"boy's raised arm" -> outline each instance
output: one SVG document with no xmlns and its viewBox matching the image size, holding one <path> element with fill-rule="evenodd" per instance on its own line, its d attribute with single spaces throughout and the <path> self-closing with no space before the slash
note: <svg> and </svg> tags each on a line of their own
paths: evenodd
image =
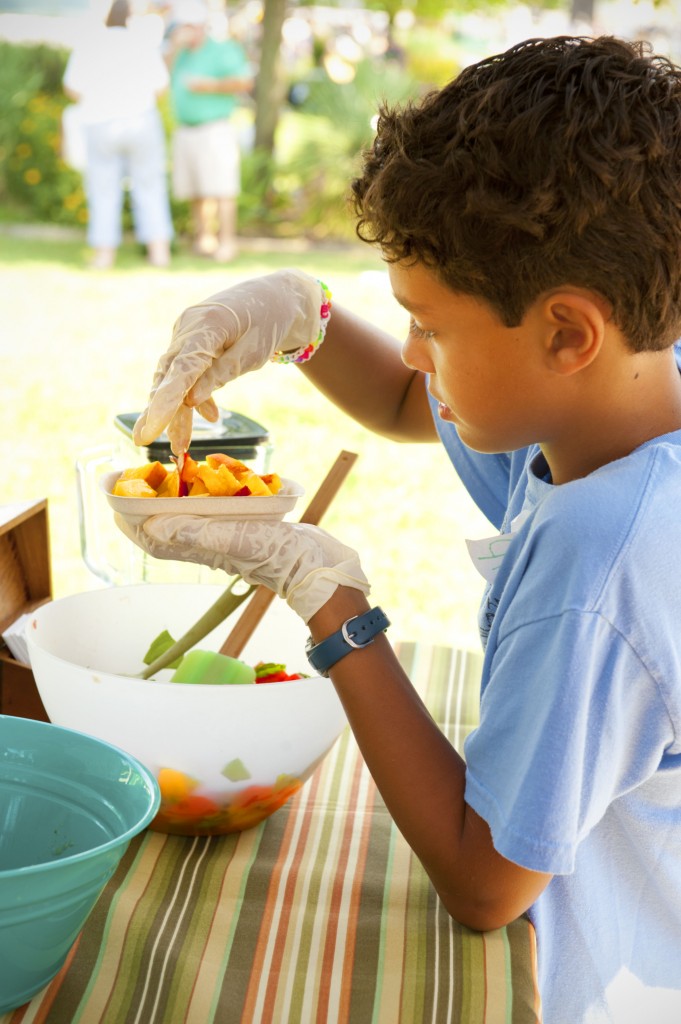
<svg viewBox="0 0 681 1024">
<path fill-rule="evenodd" d="M 398 441 L 415 442 L 437 441 L 437 436 L 427 397 L 424 376 L 405 365 L 401 357 L 401 344 L 393 337 L 348 310 L 334 303 L 325 342 L 308 362 L 301 365 L 301 369 L 315 387 L 346 413 L 372 431 Z"/>
</svg>

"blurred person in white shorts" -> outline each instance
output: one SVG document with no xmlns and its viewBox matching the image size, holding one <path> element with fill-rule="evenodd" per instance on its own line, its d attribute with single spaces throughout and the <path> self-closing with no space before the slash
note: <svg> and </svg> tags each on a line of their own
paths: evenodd
<svg viewBox="0 0 681 1024">
<path fill-rule="evenodd" d="M 172 185 L 175 198 L 191 201 L 195 252 L 226 263 L 237 255 L 237 200 L 240 190 L 240 151 L 237 133 L 230 119 L 237 104 L 236 96 L 250 92 L 253 84 L 249 63 L 241 46 L 234 40 L 216 40 L 207 31 L 208 11 L 199 0 L 185 0 L 177 8 L 167 57 L 170 68 L 171 88 L 176 125 L 173 138 Z"/>
<path fill-rule="evenodd" d="M 168 87 L 169 75 L 158 46 L 127 25 L 131 10 L 127 0 L 114 0 L 106 20 L 106 26 L 79 42 L 69 58 L 63 84 L 67 96 L 79 102 L 79 117 L 84 129 L 85 151 L 84 173 L 88 204 L 88 243 L 94 249 L 90 265 L 98 270 L 112 267 L 122 236 L 121 216 L 125 183 L 129 180 L 136 239 L 147 248 L 148 260 L 152 265 L 165 266 L 169 263 L 173 230 L 168 194 L 165 136 L 156 100 Z"/>
</svg>

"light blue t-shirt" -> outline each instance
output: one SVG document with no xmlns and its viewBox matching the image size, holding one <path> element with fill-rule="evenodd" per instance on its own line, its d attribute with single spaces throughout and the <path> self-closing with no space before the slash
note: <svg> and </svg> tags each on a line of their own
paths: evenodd
<svg viewBox="0 0 681 1024">
<path fill-rule="evenodd" d="M 462 479 L 481 509 L 504 533 L 521 516 L 500 567 L 483 598 L 479 621 L 485 650 L 479 726 L 466 740 L 466 800 L 489 824 L 497 851 L 519 865 L 555 875 L 529 913 L 537 932 L 539 970 L 545 1024 L 679 1024 L 681 1020 L 681 430 L 652 440 L 626 457 L 574 482 L 553 487 L 542 455 L 536 447 L 505 456 L 481 455 L 463 447 L 452 425 L 440 420 L 434 407 L 435 420 L 443 442 Z"/>
</svg>

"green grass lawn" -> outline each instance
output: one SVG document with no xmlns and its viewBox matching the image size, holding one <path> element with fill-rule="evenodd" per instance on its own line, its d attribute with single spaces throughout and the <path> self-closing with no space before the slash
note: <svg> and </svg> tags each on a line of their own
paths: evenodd
<svg viewBox="0 0 681 1024">
<path fill-rule="evenodd" d="M 55 597 L 101 586 L 81 557 L 75 461 L 90 449 L 113 449 L 119 437 L 112 424 L 116 413 L 143 409 L 157 359 L 168 343 L 174 318 L 187 306 L 236 281 L 289 265 L 324 278 L 337 300 L 401 337 L 407 318 L 392 299 L 380 259 L 368 246 L 313 250 L 300 245 L 285 251 L 261 251 L 252 243 L 230 267 L 219 267 L 179 251 L 168 271 L 148 268 L 135 244 L 124 244 L 115 270 L 100 274 L 85 269 L 86 246 L 80 239 L 20 237 L 0 233 L 0 293 L 2 316 L 0 395 L 0 434 L 2 438 L 3 502 L 49 498 Z M 293 367 L 271 365 L 228 386 L 217 397 L 220 405 L 251 416 L 269 427 L 274 447 L 271 467 L 302 482 L 310 495 L 342 448 L 361 454 L 352 474 L 325 520 L 324 527 L 360 551 L 375 603 L 381 603 L 394 621 L 393 636 L 477 647 L 475 616 L 482 583 L 469 561 L 463 538 L 485 536 L 491 529 L 463 490 L 440 446 L 396 445 L 368 433 L 324 401 Z M 119 537 L 103 497 L 99 508 L 105 544 L 119 545 Z"/>
</svg>

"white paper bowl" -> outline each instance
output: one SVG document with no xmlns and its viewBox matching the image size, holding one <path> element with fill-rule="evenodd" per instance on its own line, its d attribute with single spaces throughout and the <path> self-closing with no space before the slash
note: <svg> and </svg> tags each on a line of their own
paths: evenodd
<svg viewBox="0 0 681 1024">
<path fill-rule="evenodd" d="M 162 795 L 161 808 L 151 828 L 179 834 L 222 834 L 252 827 L 274 812 L 306 781 L 334 743 L 348 721 L 330 680 L 318 676 L 290 682 L 243 685 L 182 684 L 129 678 L 143 668 L 142 659 L 152 640 L 165 628 L 177 639 L 224 592 L 221 586 L 194 584 L 139 584 L 77 594 L 41 606 L 30 618 L 26 631 L 32 668 L 42 700 L 52 722 L 112 742 L 141 761 L 158 779 Z M 306 627 L 284 602 L 276 599 L 240 657 L 251 665 L 261 660 L 284 662 L 289 672 L 306 671 Z M 232 627 L 229 619 L 196 646 L 217 651 Z M 225 767 L 239 759 L 251 777 L 236 782 L 224 775 Z M 173 672 L 165 669 L 159 676 L 167 680 Z"/>
<path fill-rule="evenodd" d="M 120 475 L 120 469 L 102 476 L 100 485 L 112 509 L 119 514 L 131 525 L 136 525 L 153 515 L 164 514 L 183 514 L 225 519 L 242 520 L 251 519 L 282 520 L 286 514 L 294 508 L 298 500 L 304 493 L 303 486 L 292 480 L 282 477 L 282 487 L 278 494 L 270 496 L 239 496 L 225 497 L 213 496 L 166 498 L 133 498 L 114 495 L 112 490 Z"/>
</svg>

